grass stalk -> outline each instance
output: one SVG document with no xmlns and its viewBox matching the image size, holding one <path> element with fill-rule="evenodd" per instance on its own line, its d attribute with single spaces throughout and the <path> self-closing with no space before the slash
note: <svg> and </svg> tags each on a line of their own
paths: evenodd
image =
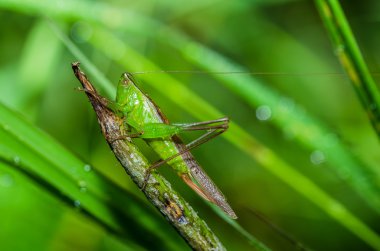
<svg viewBox="0 0 380 251">
<path fill-rule="evenodd" d="M 380 95 L 379 90 L 365 62 L 355 38 L 339 2 L 336 0 L 315 0 L 315 3 L 329 35 L 334 47 L 335 52 L 339 59 L 341 64 L 352 84 L 361 102 L 376 133 L 380 138 Z"/>
</svg>

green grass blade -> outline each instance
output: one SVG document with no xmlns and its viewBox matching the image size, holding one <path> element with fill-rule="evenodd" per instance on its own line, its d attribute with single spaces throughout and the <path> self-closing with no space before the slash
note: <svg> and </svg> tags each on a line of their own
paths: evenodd
<svg viewBox="0 0 380 251">
<path fill-rule="evenodd" d="M 127 191 L 123 190 L 98 173 L 89 165 L 83 162 L 73 155 L 47 135 L 24 120 L 13 112 L 0 104 L 0 135 L 1 139 L 0 146 L 0 158 L 9 163 L 13 163 L 19 168 L 27 173 L 31 177 L 35 177 L 44 184 L 48 184 L 52 191 L 59 198 L 65 198 L 65 202 L 71 202 L 72 208 L 79 207 L 89 213 L 95 221 L 106 227 L 119 235 L 126 237 L 132 235 L 133 231 L 129 230 L 121 219 L 128 219 L 130 225 L 136 225 L 152 237 L 153 242 L 159 242 L 163 245 L 168 245 L 169 250 L 179 248 L 166 241 L 166 234 L 162 232 L 162 224 L 159 222 L 151 211 L 147 209 L 146 205 L 133 198 Z M 119 215 L 120 218 L 116 218 L 114 214 Z"/>
<path fill-rule="evenodd" d="M 71 53 L 77 57 L 76 60 L 78 60 L 84 64 L 84 68 L 86 68 L 98 81 L 101 87 L 106 93 L 108 96 L 112 96 L 114 92 L 114 87 L 112 83 L 105 77 L 103 73 L 99 71 L 85 55 L 73 44 L 71 40 L 70 40 L 63 34 L 61 30 L 56 23 L 50 21 L 49 24 L 51 28 L 59 39 L 60 39 L 65 46 L 69 49 Z"/>
<path fill-rule="evenodd" d="M 41 21 L 35 24 L 28 35 L 23 50 L 19 72 L 19 84 L 16 90 L 18 94 L 15 98 L 18 102 L 13 106 L 23 110 L 30 116 L 36 116 L 36 107 L 31 105 L 32 101 L 36 100 L 40 97 L 42 92 L 46 89 L 46 86 L 50 81 L 54 75 L 53 73 L 58 64 L 58 60 L 62 53 L 63 46 L 59 39 L 51 32 L 50 28 L 46 23 Z M 35 71 L 35 65 L 46 65 L 43 71 Z M 44 44 L 46 40 L 49 40 L 49 45 L 47 48 Z"/>
<path fill-rule="evenodd" d="M 45 250 L 47 245 L 52 250 L 62 249 L 60 247 L 64 246 L 69 250 L 76 250 L 80 249 L 91 250 L 95 243 L 101 242 L 105 242 L 105 247 L 115 250 L 146 250 L 142 247 L 133 242 L 128 242 L 107 233 L 104 228 L 97 226 L 86 214 L 78 214 L 79 208 L 73 209 L 63 202 L 62 197 L 52 193 L 47 193 L 47 189 L 46 184 L 28 174 L 25 170 L 20 168 L 20 164 L 24 165 L 18 161 L 10 163 L 0 160 L 0 202 L 7 202 L 0 205 L 0 212 L 2 216 L 2 226 L 0 230 L 0 234 L 2 237 L 2 250 L 30 250 L 31 245 L 34 250 Z M 14 241 L 13 236 L 16 236 L 23 241 Z M 83 241 L 79 243 L 77 240 L 80 235 Z M 32 226 L 34 231 L 25 231 Z M 63 231 L 68 227 L 71 231 Z"/>
<path fill-rule="evenodd" d="M 372 77 L 361 53 L 358 45 L 343 11 L 338 0 L 316 0 L 315 2 L 318 10 L 333 43 L 334 49 L 339 59 L 341 64 L 354 87 L 363 106 L 376 133 L 380 138 L 380 94 L 379 89 Z"/>
</svg>

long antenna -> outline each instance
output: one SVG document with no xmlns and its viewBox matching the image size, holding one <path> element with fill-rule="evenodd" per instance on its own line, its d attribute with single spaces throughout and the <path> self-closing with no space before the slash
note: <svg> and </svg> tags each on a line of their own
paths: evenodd
<svg viewBox="0 0 380 251">
<path fill-rule="evenodd" d="M 335 72 L 306 72 L 302 73 L 284 72 L 261 72 L 239 71 L 213 71 L 191 70 L 155 70 L 151 71 L 139 71 L 130 73 L 131 75 L 152 74 L 160 74 L 164 73 L 177 74 L 193 74 L 216 75 L 230 75 L 239 74 L 244 75 L 267 76 L 345 76 L 345 73 Z M 373 72 L 372 75 L 375 76 L 379 76 L 380 74 L 379 72 Z"/>
<path fill-rule="evenodd" d="M 217 75 L 231 75 L 235 74 L 250 75 L 275 76 L 308 76 L 312 75 L 317 76 L 323 76 L 327 75 L 336 76 L 344 76 L 344 73 L 332 72 L 309 72 L 301 73 L 279 72 L 258 72 L 236 71 L 211 71 L 191 70 L 157 70 L 153 71 L 142 71 L 129 73 L 133 75 L 150 74 L 160 74 L 164 73 L 177 74 L 194 74 Z"/>
</svg>

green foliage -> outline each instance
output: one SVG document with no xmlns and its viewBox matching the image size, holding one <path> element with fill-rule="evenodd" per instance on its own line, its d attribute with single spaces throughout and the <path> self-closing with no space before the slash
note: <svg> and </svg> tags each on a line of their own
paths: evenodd
<svg viewBox="0 0 380 251">
<path fill-rule="evenodd" d="M 114 86 L 122 72 L 154 71 L 134 76 L 141 86 L 158 104 L 173 122 L 187 122 L 214 119 L 228 115 L 233 121 L 223 140 L 217 139 L 193 152 L 205 169 L 223 191 L 238 214 L 240 226 L 232 223 L 233 227 L 220 220 L 188 189 L 178 184 L 179 190 L 187 197 L 229 250 L 247 250 L 252 247 L 242 233 L 254 242 L 252 235 L 274 249 L 291 251 L 295 248 L 262 224 L 249 212 L 256 208 L 291 236 L 313 249 L 334 250 L 379 248 L 380 242 L 375 223 L 379 221 L 379 144 L 370 122 L 377 124 L 376 116 L 368 117 L 361 107 L 355 94 L 339 72 L 339 64 L 314 5 L 306 1 L 167 1 L 122 3 L 115 1 L 29 1 L 0 0 L 1 19 L 13 23 L 2 27 L 2 40 L 0 78 L 0 101 L 12 109 L 0 105 L 0 210 L 6 221 L 0 232 L 0 238 L 9 250 L 29 250 L 30 246 L 47 250 L 126 250 L 147 249 L 178 250 L 186 246 L 161 217 L 139 198 L 141 194 L 117 164 L 101 136 L 93 113 L 83 94 L 71 90 L 78 85 L 71 72 L 70 63 L 78 59 L 95 84 L 109 97 L 114 98 Z M 377 55 L 377 28 L 360 17 L 378 18 L 375 0 L 364 5 L 348 3 L 342 7 L 354 33 L 344 32 L 327 23 L 329 30 L 343 35 L 346 49 L 357 39 L 364 55 Z M 347 55 L 357 76 L 363 76 L 361 84 L 356 86 L 361 100 L 379 95 L 366 69 L 376 69 L 377 56 L 367 59 L 369 66 L 356 52 Z M 187 73 L 157 73 L 162 70 L 191 71 Z M 372 102 L 364 102 L 367 111 L 375 111 Z M 177 184 L 178 180 L 163 168 L 162 172 Z M 158 157 L 147 150 L 146 155 L 154 162 Z M 261 72 L 265 74 L 236 74 L 232 72 Z M 194 74 L 192 70 L 209 72 L 205 74 Z M 338 20 L 346 22 L 340 12 Z M 324 1 L 318 1 L 321 10 Z M 349 30 L 346 23 L 342 30 Z"/>
</svg>

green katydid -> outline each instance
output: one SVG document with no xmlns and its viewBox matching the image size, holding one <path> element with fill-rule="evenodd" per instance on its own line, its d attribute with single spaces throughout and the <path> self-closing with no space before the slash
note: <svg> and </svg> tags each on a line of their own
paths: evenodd
<svg viewBox="0 0 380 251">
<path fill-rule="evenodd" d="M 194 123 L 182 124 L 171 124 L 160 110 L 157 105 L 138 88 L 130 74 L 124 73 L 121 77 L 117 89 L 116 101 L 112 102 L 107 100 L 102 100 L 103 104 L 123 118 L 123 129 L 126 137 L 112 140 L 121 140 L 128 137 L 133 138 L 142 138 L 159 155 L 162 160 L 155 163 L 148 169 L 144 180 L 143 189 L 147 185 L 151 171 L 167 162 L 178 174 L 183 179 L 185 183 L 202 197 L 218 206 L 231 218 L 236 219 L 236 215 L 226 200 L 224 196 L 199 165 L 190 152 L 190 150 L 202 144 L 226 131 L 228 127 L 229 118 L 223 118 L 215 120 Z M 187 131 L 193 131 L 196 130 L 207 131 L 197 139 L 185 145 L 177 134 Z"/>
</svg>

